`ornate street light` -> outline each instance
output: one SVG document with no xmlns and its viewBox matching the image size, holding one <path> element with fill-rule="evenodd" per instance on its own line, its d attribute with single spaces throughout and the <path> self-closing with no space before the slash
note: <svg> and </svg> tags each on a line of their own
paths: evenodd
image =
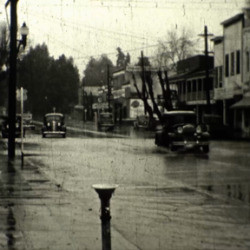
<svg viewBox="0 0 250 250">
<path fill-rule="evenodd" d="M 9 159 L 13 159 L 15 156 L 15 136 L 16 108 L 16 77 L 17 71 L 16 67 L 17 61 L 17 55 L 19 51 L 21 44 L 25 49 L 27 36 L 29 32 L 29 30 L 25 23 L 24 22 L 22 26 L 20 29 L 21 39 L 19 40 L 18 41 L 16 37 L 17 35 L 17 30 L 16 7 L 16 1 L 11 1 L 11 14 L 10 37 L 10 56 L 9 58 L 10 62 L 9 77 L 8 110 L 9 129 L 8 142 L 8 155 Z M 17 46 L 17 41 L 20 42 L 19 43 L 17 48 Z"/>
<path fill-rule="evenodd" d="M 21 45 L 23 46 L 23 49 L 25 49 L 27 40 L 27 36 L 29 33 L 29 31 L 28 26 L 27 28 L 25 21 L 22 26 L 20 28 L 21 40 L 19 40 L 18 51 L 17 51 L 18 53 Z"/>
</svg>

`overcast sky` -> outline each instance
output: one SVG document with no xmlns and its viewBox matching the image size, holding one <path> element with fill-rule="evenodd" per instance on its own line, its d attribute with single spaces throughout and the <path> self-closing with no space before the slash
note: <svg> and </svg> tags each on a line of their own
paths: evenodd
<svg viewBox="0 0 250 250">
<path fill-rule="evenodd" d="M 208 25 L 208 31 L 216 36 L 222 35 L 222 27 L 220 23 L 238 13 L 242 12 L 242 8 L 245 4 L 245 0 L 18 0 L 18 22 L 20 26 L 25 21 L 30 30 L 29 39 L 31 47 L 44 42 L 48 45 L 50 54 L 56 58 L 63 53 L 68 57 L 72 56 L 81 74 L 91 56 L 97 57 L 104 53 L 108 55 L 115 64 L 117 51 L 116 48 L 120 46 L 125 53 L 129 52 L 134 63 L 140 55 L 140 51 L 144 50 L 144 55 L 152 57 L 158 40 L 163 40 L 166 36 L 169 30 L 174 29 L 178 32 L 184 27 L 192 34 L 194 39 L 198 39 L 201 54 L 205 42 L 197 35 L 204 32 L 204 25 Z M 6 20 L 6 14 L 4 8 L 5 1 L 1 1 L 1 20 Z M 7 13 L 9 19 L 9 7 Z"/>
</svg>

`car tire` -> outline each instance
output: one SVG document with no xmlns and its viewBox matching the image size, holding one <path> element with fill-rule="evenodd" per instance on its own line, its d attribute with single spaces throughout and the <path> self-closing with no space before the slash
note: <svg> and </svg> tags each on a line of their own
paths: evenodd
<svg viewBox="0 0 250 250">
<path fill-rule="evenodd" d="M 42 134 L 42 138 L 45 138 L 46 137 L 45 134 Z"/>
<path fill-rule="evenodd" d="M 135 121 L 134 123 L 134 129 L 137 130 L 138 129 L 138 125 Z"/>
<path fill-rule="evenodd" d="M 209 145 L 206 145 L 202 147 L 202 149 L 204 153 L 208 153 L 209 151 Z"/>
<path fill-rule="evenodd" d="M 176 151 L 177 149 L 178 148 L 171 143 L 169 146 L 171 151 Z"/>
<path fill-rule="evenodd" d="M 160 145 L 158 136 L 156 134 L 155 139 L 155 143 L 158 147 Z"/>
</svg>

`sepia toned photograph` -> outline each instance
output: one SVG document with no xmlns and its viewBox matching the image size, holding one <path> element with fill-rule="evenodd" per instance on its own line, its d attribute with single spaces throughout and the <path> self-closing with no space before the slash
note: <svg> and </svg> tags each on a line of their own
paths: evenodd
<svg viewBox="0 0 250 250">
<path fill-rule="evenodd" d="M 0 250 L 250 250 L 250 0 L 0 0 Z"/>
</svg>

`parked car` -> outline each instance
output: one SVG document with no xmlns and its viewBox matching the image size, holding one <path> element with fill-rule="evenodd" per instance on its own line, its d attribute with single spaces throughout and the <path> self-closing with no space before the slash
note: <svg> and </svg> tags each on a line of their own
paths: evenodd
<svg viewBox="0 0 250 250">
<path fill-rule="evenodd" d="M 205 153 L 209 153 L 209 139 L 210 135 L 205 124 L 196 124 L 196 114 L 192 111 L 179 110 L 177 111 L 169 111 L 163 115 L 163 123 L 161 127 L 156 131 L 155 138 L 155 144 L 159 146 L 164 146 L 174 151 L 178 149 L 186 149 L 184 150 L 193 149 L 200 149 Z"/>
<path fill-rule="evenodd" d="M 35 130 L 35 126 L 33 122 L 32 115 L 31 113 L 23 113 L 23 124 L 24 130 Z"/>
<path fill-rule="evenodd" d="M 1 128 L 2 138 L 8 138 L 9 134 L 9 120 L 7 116 L 3 117 L 2 118 Z M 15 137 L 21 137 L 21 117 L 20 115 L 16 115 L 15 130 Z M 25 135 L 25 130 L 23 135 L 24 137 Z"/>
<path fill-rule="evenodd" d="M 134 122 L 134 128 L 137 129 L 153 129 L 151 130 L 155 129 L 156 126 L 158 122 L 158 119 L 155 117 L 154 116 L 152 121 L 151 119 L 151 122 L 149 116 L 145 115 L 139 115 L 141 116 L 137 116 L 136 120 Z"/>
<path fill-rule="evenodd" d="M 112 113 L 108 112 L 103 112 L 98 115 L 98 130 L 112 130 L 114 127 L 114 121 Z"/>
<path fill-rule="evenodd" d="M 134 128 L 137 129 L 142 128 L 147 129 L 149 126 L 149 117 L 145 115 L 140 115 L 139 117 L 138 115 L 134 123 Z"/>
<path fill-rule="evenodd" d="M 60 113 L 49 113 L 45 115 L 44 118 L 42 129 L 42 137 L 44 138 L 48 135 L 59 135 L 63 137 L 64 139 L 66 136 L 66 127 L 64 121 L 64 115 Z"/>
</svg>

